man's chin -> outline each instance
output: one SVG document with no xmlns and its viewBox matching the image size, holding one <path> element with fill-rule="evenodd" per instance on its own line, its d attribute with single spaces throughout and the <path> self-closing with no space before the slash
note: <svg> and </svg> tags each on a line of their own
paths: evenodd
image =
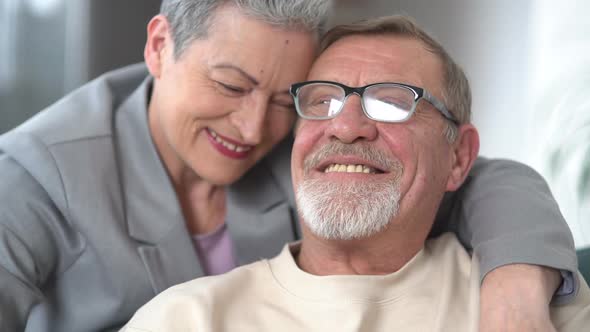
<svg viewBox="0 0 590 332">
<path fill-rule="evenodd" d="M 367 237 L 375 234 L 383 230 L 397 213 L 399 206 L 399 193 L 395 183 L 380 182 L 376 185 L 374 184 L 350 182 L 343 183 L 313 179 L 304 181 L 298 186 L 296 196 L 298 209 L 309 230 L 317 236 L 328 240 L 349 240 Z"/>
</svg>

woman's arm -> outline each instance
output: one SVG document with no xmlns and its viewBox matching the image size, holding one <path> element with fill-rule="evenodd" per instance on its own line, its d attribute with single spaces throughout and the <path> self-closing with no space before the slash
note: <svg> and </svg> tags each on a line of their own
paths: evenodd
<svg viewBox="0 0 590 332">
<path fill-rule="evenodd" d="M 528 331 L 521 322 L 528 321 L 533 326 L 545 326 L 547 331 L 551 331 L 548 309 L 548 304 L 561 284 L 562 274 L 566 276 L 570 289 L 561 289 L 555 301 L 569 301 L 576 293 L 578 282 L 574 279 L 577 263 L 572 235 L 544 179 L 528 166 L 513 161 L 478 158 L 468 178 L 459 191 L 446 195 L 437 218 L 432 235 L 449 230 L 455 232 L 465 247 L 479 258 L 482 284 L 481 300 L 482 328 L 484 322 L 498 324 L 493 331 L 512 331 L 508 326 L 517 326 L 519 331 Z"/>
</svg>

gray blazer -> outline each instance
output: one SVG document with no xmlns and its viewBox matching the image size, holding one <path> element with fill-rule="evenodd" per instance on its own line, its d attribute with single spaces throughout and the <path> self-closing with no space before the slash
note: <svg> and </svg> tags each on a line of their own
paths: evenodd
<svg viewBox="0 0 590 332">
<path fill-rule="evenodd" d="M 148 132 L 146 108 L 151 82 L 144 65 L 136 65 L 106 74 L 65 97 L 18 128 L 0 137 L 0 331 L 93 331 L 114 329 L 123 325 L 140 306 L 168 287 L 203 275 L 202 271 L 173 189 Z M 448 228 L 458 233 L 464 243 L 481 256 L 483 273 L 505 263 L 520 262 L 542 264 L 573 272 L 577 267 L 571 235 L 544 181 L 528 167 L 508 161 L 492 161 L 479 160 L 474 170 L 475 174 L 456 195 L 463 198 L 446 197 L 433 233 Z M 227 222 L 240 265 L 277 254 L 285 242 L 296 240 L 300 234 L 290 180 L 290 140 L 286 140 L 237 183 L 229 188 Z"/>
</svg>

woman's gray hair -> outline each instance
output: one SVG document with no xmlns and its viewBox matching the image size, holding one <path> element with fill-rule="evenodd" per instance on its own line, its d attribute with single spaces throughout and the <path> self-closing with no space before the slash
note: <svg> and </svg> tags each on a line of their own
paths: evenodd
<svg viewBox="0 0 590 332">
<path fill-rule="evenodd" d="M 240 9 L 243 14 L 254 18 L 271 25 L 291 30 L 298 30 L 316 33 L 319 37 L 323 32 L 332 4 L 332 0 L 162 0 L 160 13 L 166 17 L 171 26 L 175 49 L 174 54 L 177 59 L 193 40 L 206 38 L 217 9 L 225 5 L 232 5 Z"/>
<path fill-rule="evenodd" d="M 370 19 L 347 25 L 336 26 L 326 33 L 321 42 L 321 52 L 341 38 L 351 35 L 361 35 L 388 34 L 407 37 L 416 39 L 422 42 L 428 50 L 437 56 L 441 60 L 443 68 L 443 102 L 449 111 L 458 119 L 459 123 L 470 123 L 471 119 L 471 105 L 472 99 L 471 92 L 468 80 L 462 68 L 457 64 L 454 61 L 442 45 L 424 31 L 409 17 L 401 15 L 395 15 Z M 457 128 L 454 124 L 449 123 L 445 131 L 445 135 L 450 142 L 454 141 L 458 133 Z"/>
</svg>

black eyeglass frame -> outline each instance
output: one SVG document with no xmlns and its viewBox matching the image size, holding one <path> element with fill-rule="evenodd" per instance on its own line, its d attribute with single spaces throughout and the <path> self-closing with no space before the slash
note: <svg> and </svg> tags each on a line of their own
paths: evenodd
<svg viewBox="0 0 590 332">
<path fill-rule="evenodd" d="M 305 119 L 314 120 L 323 120 L 335 118 L 341 111 L 348 97 L 352 94 L 357 94 L 361 99 L 361 104 L 364 114 L 370 119 L 381 122 L 398 123 L 407 121 L 414 113 L 419 100 L 423 99 L 428 102 L 448 120 L 457 125 L 461 124 L 447 109 L 445 105 L 427 91 L 425 89 L 402 83 L 392 82 L 382 82 L 374 83 L 360 87 L 350 87 L 338 82 L 318 80 L 311 80 L 292 84 L 289 91 L 294 100 L 296 110 L 299 116 Z M 376 119 L 369 115 L 365 108 L 364 104 L 363 95 L 366 89 L 371 87 L 385 84 L 397 86 L 411 91 L 414 95 L 414 102 L 407 116 L 404 120 L 396 120 L 390 121 L 388 120 Z M 340 110 L 333 115 L 321 117 L 310 117 L 306 115 L 300 110 L 299 105 L 298 93 L 300 88 L 312 84 L 324 84 L 336 86 L 342 88 L 345 93 Z"/>
</svg>

